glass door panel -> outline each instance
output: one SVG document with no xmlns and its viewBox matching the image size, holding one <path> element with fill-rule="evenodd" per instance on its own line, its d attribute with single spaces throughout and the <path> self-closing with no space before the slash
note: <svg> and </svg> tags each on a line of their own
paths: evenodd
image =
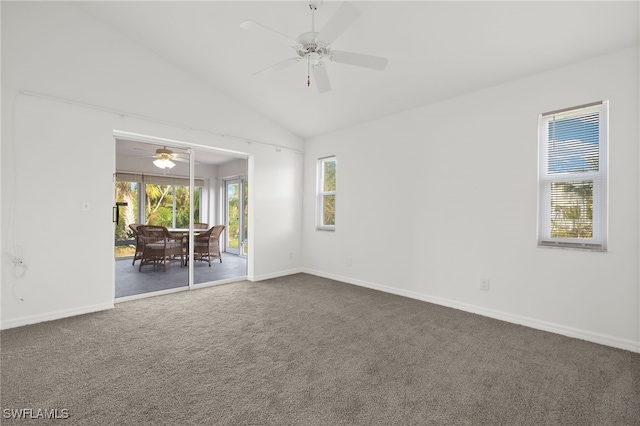
<svg viewBox="0 0 640 426">
<path fill-rule="evenodd" d="M 248 182 L 245 178 L 242 181 L 242 209 L 243 213 L 242 218 L 242 232 L 240 240 L 241 242 L 241 246 L 240 255 L 246 257 L 248 254 L 248 190 Z"/>
<path fill-rule="evenodd" d="M 137 182 L 117 181 L 115 187 L 115 207 L 116 223 L 114 237 L 114 254 L 116 258 L 129 257 L 134 256 L 136 243 L 136 239 L 134 231 L 130 228 L 130 224 L 137 223 L 138 211 L 138 186 Z"/>
<path fill-rule="evenodd" d="M 129 225 L 134 224 L 164 226 L 171 231 L 177 228 L 188 229 L 190 213 L 189 198 L 189 151 L 185 149 L 121 140 L 116 142 L 116 151 L 122 151 L 126 154 L 116 155 L 116 176 L 115 191 L 116 209 L 121 204 L 119 219 L 115 226 L 116 246 L 115 297 L 119 298 L 189 286 L 189 270 L 184 264 L 187 239 L 179 237 L 175 239 L 170 235 L 161 236 L 151 233 L 145 237 L 139 232 L 134 232 Z M 174 164 L 169 168 L 161 168 L 156 162 L 161 154 L 167 155 Z M 136 158 L 135 162 L 127 161 L 127 157 Z M 121 247 L 125 243 L 128 251 Z M 142 249 L 136 250 L 138 244 Z M 120 169 L 128 171 L 120 173 Z M 117 162 L 122 161 L 122 166 Z"/>
<path fill-rule="evenodd" d="M 230 253 L 238 255 L 240 252 L 240 218 L 241 220 L 240 212 L 241 188 L 239 180 L 226 181 L 226 231 L 227 240 L 226 243 L 226 251 Z"/>
</svg>

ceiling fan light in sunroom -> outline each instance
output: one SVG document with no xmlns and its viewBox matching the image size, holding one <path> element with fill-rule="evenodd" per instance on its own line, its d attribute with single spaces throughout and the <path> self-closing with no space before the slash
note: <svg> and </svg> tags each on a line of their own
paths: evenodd
<svg viewBox="0 0 640 426">
<path fill-rule="evenodd" d="M 174 167 L 176 165 L 170 160 L 165 158 L 163 159 L 157 159 L 153 161 L 153 164 L 157 167 L 163 169 L 170 169 Z"/>
</svg>

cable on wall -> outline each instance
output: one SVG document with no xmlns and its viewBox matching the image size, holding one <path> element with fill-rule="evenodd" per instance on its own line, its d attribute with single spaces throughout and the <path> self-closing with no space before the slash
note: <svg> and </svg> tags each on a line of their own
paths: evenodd
<svg viewBox="0 0 640 426">
<path fill-rule="evenodd" d="M 157 119 L 152 117 L 131 113 L 97 105 L 73 100 L 30 91 L 21 90 L 17 93 L 24 95 L 77 106 L 85 108 L 92 109 L 109 113 L 119 116 L 123 118 L 127 117 L 169 126 L 191 131 L 195 131 L 242 142 L 249 144 L 256 144 L 263 145 L 275 148 L 277 152 L 285 150 L 300 154 L 303 154 L 303 151 L 282 145 L 272 143 L 219 132 L 196 128 L 179 123 L 166 120 Z"/>
<path fill-rule="evenodd" d="M 28 270 L 28 266 L 24 261 L 22 254 L 22 247 L 18 245 L 17 241 L 15 220 L 16 218 L 16 208 L 18 201 L 18 173 L 16 157 L 16 145 L 15 141 L 16 125 L 16 115 L 17 101 L 19 93 L 15 94 L 12 104 L 12 121 L 10 131 L 11 159 L 12 165 L 11 170 L 12 184 L 10 197 L 9 222 L 9 232 L 10 240 L 8 246 L 10 247 L 8 255 L 12 264 L 12 278 L 13 276 L 12 290 L 14 297 L 23 303 L 24 298 L 18 294 L 18 283 L 26 274 Z"/>
</svg>

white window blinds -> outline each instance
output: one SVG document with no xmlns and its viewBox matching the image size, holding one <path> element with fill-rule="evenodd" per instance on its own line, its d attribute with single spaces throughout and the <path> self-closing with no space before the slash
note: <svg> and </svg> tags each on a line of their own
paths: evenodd
<svg viewBox="0 0 640 426">
<path fill-rule="evenodd" d="M 170 176 L 164 175 L 156 175 L 140 174 L 125 172 L 116 172 L 116 181 L 125 182 L 136 182 L 160 185 L 168 185 L 189 186 L 189 178 L 185 177 Z M 194 178 L 194 186 L 199 187 L 204 187 L 204 179 L 198 178 Z"/>
<path fill-rule="evenodd" d="M 539 222 L 538 245 L 579 248 L 597 250 L 606 250 L 607 234 L 607 138 L 608 102 L 597 103 L 543 114 L 540 116 L 539 141 Z"/>
</svg>

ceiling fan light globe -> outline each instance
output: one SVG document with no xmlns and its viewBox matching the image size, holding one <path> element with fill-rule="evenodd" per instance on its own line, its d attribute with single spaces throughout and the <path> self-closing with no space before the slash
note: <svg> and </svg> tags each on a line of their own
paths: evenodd
<svg viewBox="0 0 640 426">
<path fill-rule="evenodd" d="M 176 165 L 171 160 L 164 158 L 166 159 L 157 159 L 153 161 L 153 164 L 157 167 L 162 169 L 166 169 L 166 168 L 170 169 L 174 167 Z"/>
</svg>

